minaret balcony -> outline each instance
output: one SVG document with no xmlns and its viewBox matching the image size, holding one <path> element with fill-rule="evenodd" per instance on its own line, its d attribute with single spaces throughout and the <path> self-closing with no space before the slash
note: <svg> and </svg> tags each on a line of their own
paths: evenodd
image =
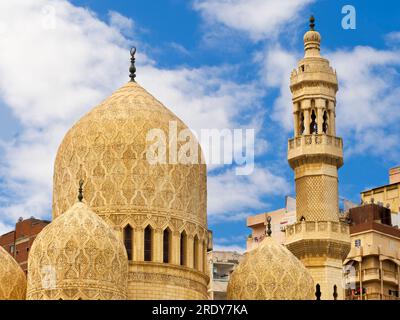
<svg viewBox="0 0 400 320">
<path fill-rule="evenodd" d="M 343 222 L 327 221 L 300 221 L 285 228 L 285 244 L 298 258 L 306 256 L 311 253 L 319 254 L 339 258 L 343 260 L 346 258 L 350 250 L 350 238 L 349 225 Z"/>
<path fill-rule="evenodd" d="M 302 135 L 288 140 L 288 160 L 292 168 L 294 168 L 297 160 L 307 157 L 313 157 L 330 158 L 336 161 L 338 167 L 342 166 L 343 162 L 343 142 L 341 138 L 329 135 L 323 134 L 312 134 L 308 135 Z"/>
</svg>

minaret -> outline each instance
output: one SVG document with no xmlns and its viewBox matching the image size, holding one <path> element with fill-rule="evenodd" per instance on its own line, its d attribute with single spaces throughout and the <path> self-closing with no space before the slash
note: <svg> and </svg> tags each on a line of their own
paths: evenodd
<svg viewBox="0 0 400 320">
<path fill-rule="evenodd" d="M 320 46 L 321 36 L 315 29 L 314 16 L 310 17 L 310 30 L 304 34 L 304 45 L 305 53 L 304 58 L 299 61 L 297 69 L 293 70 L 290 81 L 290 87 L 292 94 L 294 122 L 294 137 L 288 141 L 288 161 L 295 174 L 296 196 L 296 210 L 297 222 L 286 229 L 286 245 L 303 263 L 309 270 L 314 279 L 315 284 L 319 284 L 321 292 L 321 299 L 344 299 L 344 289 L 342 285 L 342 262 L 345 258 L 350 248 L 349 226 L 339 221 L 338 194 L 338 170 L 343 164 L 343 146 L 342 139 L 336 136 L 335 121 L 336 93 L 338 89 L 338 83 L 336 73 L 329 65 L 329 61 L 320 55 Z"/>
</svg>

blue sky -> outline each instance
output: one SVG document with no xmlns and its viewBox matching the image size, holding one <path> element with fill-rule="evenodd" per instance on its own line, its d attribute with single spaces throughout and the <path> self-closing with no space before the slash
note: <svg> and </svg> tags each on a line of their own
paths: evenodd
<svg viewBox="0 0 400 320">
<path fill-rule="evenodd" d="M 337 134 L 343 137 L 345 146 L 345 164 L 339 171 L 341 196 L 359 202 L 359 192 L 363 189 L 388 183 L 388 168 L 399 164 L 400 78 L 400 22 L 397 17 L 400 6 L 397 1 L 378 1 L 248 0 L 79 1 L 28 0 L 24 1 L 4 1 L 0 6 L 0 185 L 0 231 L 8 231 L 19 216 L 50 217 L 52 167 L 56 149 L 67 129 L 81 116 L 127 80 L 129 61 L 127 50 L 134 43 L 138 48 L 136 80 L 156 96 L 195 130 L 203 128 L 256 128 L 256 168 L 252 176 L 242 177 L 233 174 L 235 165 L 209 168 L 209 225 L 214 232 L 215 244 L 220 248 L 243 249 L 248 230 L 244 216 L 283 207 L 285 194 L 294 195 L 293 174 L 286 161 L 287 140 L 292 134 L 291 106 L 288 85 L 290 73 L 303 53 L 302 37 L 307 28 L 309 14 L 316 16 L 316 28 L 322 35 L 322 55 L 329 58 L 338 73 L 339 85 L 337 116 Z M 356 30 L 344 30 L 341 25 L 343 6 L 349 4 L 356 8 Z"/>
</svg>

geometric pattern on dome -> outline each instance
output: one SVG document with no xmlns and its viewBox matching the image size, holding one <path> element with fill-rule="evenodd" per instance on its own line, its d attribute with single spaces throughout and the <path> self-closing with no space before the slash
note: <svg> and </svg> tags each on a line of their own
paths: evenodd
<svg viewBox="0 0 400 320">
<path fill-rule="evenodd" d="M 24 300 L 26 295 L 26 279 L 25 275 L 23 271 L 19 265 L 11 255 L 0 245 L 0 300 Z"/>
<path fill-rule="evenodd" d="M 57 218 L 42 230 L 33 243 L 29 256 L 28 265 L 28 272 L 27 299 L 34 300 L 56 300 L 60 299 L 67 300 L 79 299 L 88 300 L 117 300 L 126 299 L 128 271 L 128 262 L 125 247 L 114 231 L 98 216 L 83 203 L 78 202 L 64 214 Z"/>
<path fill-rule="evenodd" d="M 270 237 L 266 237 L 256 249 L 247 252 L 243 260 L 231 274 L 227 290 L 227 296 L 228 300 L 311 300 L 315 299 L 314 291 L 315 293 L 314 282 L 309 272 L 299 260 L 286 248 L 278 243 Z"/>
<path fill-rule="evenodd" d="M 339 210 L 338 205 L 338 183 L 337 178 L 324 175 L 317 175 L 313 176 L 307 176 L 296 179 L 297 208 L 298 208 L 297 216 L 299 217 L 303 216 L 308 221 L 338 221 L 338 214 Z"/>
<path fill-rule="evenodd" d="M 168 138 L 170 121 L 176 121 L 178 134 L 182 129 L 187 129 L 183 122 L 151 95 L 135 82 L 129 82 L 78 121 L 68 132 L 59 148 L 56 159 L 54 173 L 53 208 L 53 219 L 61 214 L 75 202 L 79 179 L 84 179 L 84 197 L 86 202 L 94 212 L 100 215 L 154 213 L 187 220 L 206 227 L 206 164 L 163 164 L 151 165 L 146 158 L 147 146 L 153 142 L 146 142 L 147 131 L 156 128 L 161 129 Z M 185 143 L 177 141 L 178 148 Z M 169 149 L 167 145 L 167 159 L 169 158 Z M 199 146 L 199 156 L 201 151 Z"/>
</svg>

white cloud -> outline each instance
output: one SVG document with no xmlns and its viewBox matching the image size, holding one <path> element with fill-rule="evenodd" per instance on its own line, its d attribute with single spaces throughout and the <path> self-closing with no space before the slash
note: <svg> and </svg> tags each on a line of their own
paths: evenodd
<svg viewBox="0 0 400 320">
<path fill-rule="evenodd" d="M 294 69 L 297 63 L 296 53 L 283 49 L 280 45 L 276 44 L 266 49 L 261 77 L 267 86 L 277 88 L 279 89 L 279 94 L 273 104 L 273 110 L 271 115 L 271 119 L 278 123 L 287 131 L 293 130 L 292 101 L 291 94 L 289 86 L 290 86 L 290 76 L 292 69 Z"/>
<path fill-rule="evenodd" d="M 215 195 L 209 198 L 208 208 L 211 219 L 219 219 L 223 218 L 228 221 L 233 221 L 237 220 L 237 216 L 244 218 L 243 213 L 251 209 L 265 210 L 268 206 L 265 197 L 276 195 L 277 196 L 283 196 L 287 194 L 290 189 L 288 182 L 283 178 L 274 174 L 267 168 L 255 168 L 253 173 L 248 176 L 235 176 L 233 171 L 229 170 L 214 176 L 212 175 L 208 177 L 208 194 Z"/>
<path fill-rule="evenodd" d="M 121 34 L 121 30 L 134 25 L 121 15 L 111 14 L 109 25 L 101 21 L 94 14 L 86 9 L 75 7 L 66 1 L 36 0 L 0 2 L 0 18 L 6 31 L 0 34 L 0 98 L 12 111 L 22 128 L 20 134 L 12 140 L 0 141 L 0 146 L 4 155 L 0 162 L 0 180 L 7 191 L 7 199 L 0 201 L 1 222 L 14 223 L 18 217 L 49 217 L 51 204 L 52 170 L 57 148 L 68 128 L 86 112 L 128 80 L 130 40 Z M 263 94 L 253 83 L 238 83 L 228 80 L 230 67 L 216 67 L 182 68 L 169 70 L 161 69 L 144 53 L 137 53 L 138 73 L 137 80 L 194 129 L 205 128 L 233 128 L 246 125 L 240 117 L 245 111 L 252 110 L 246 121 L 250 127 L 258 123 L 258 100 Z M 245 207 L 252 207 L 252 199 L 257 199 L 256 206 L 261 204 L 262 192 L 251 186 L 251 182 L 267 190 L 275 187 L 261 184 L 258 177 L 239 178 L 235 188 L 235 177 L 225 173 L 218 179 L 229 183 L 230 190 L 239 192 L 241 186 L 249 190 L 247 200 L 242 196 Z M 227 187 L 222 183 L 215 182 L 208 194 L 211 204 L 210 209 L 225 213 L 233 207 L 229 201 L 215 205 L 216 201 Z M 266 182 L 281 184 L 280 178 L 265 172 Z M 260 149 L 262 153 L 265 149 L 265 142 Z"/>
<path fill-rule="evenodd" d="M 400 155 L 399 141 L 400 103 L 400 91 L 398 87 L 400 66 L 400 52 L 395 50 L 380 50 L 365 46 L 358 46 L 350 50 L 338 50 L 327 55 L 337 72 L 339 81 L 339 90 L 337 96 L 337 114 L 336 123 L 338 134 L 344 137 L 348 155 L 368 152 L 369 154 L 384 155 L 394 159 Z"/>
<path fill-rule="evenodd" d="M 398 31 L 394 31 L 389 33 L 385 36 L 385 38 L 386 42 L 390 44 L 395 44 L 400 42 L 400 32 Z"/>
<path fill-rule="evenodd" d="M 289 24 L 293 24 L 303 8 L 314 1 L 314 0 L 218 0 L 198 0 L 194 2 L 194 8 L 200 12 L 208 23 L 212 25 L 216 23 L 220 23 L 232 29 L 246 32 L 255 40 L 276 37 L 284 28 L 287 29 Z M 215 29 L 214 25 L 211 32 Z"/>
<path fill-rule="evenodd" d="M 124 16 L 117 12 L 113 11 L 109 11 L 108 16 L 109 14 L 109 18 L 110 26 L 115 28 L 121 32 L 122 33 L 128 35 L 132 35 L 132 32 L 135 25 L 133 20 Z"/>
<path fill-rule="evenodd" d="M 375 155 L 385 155 L 394 159 L 399 156 L 400 150 L 398 143 L 399 131 L 397 124 L 400 120 L 400 90 L 397 85 L 400 80 L 399 74 L 400 62 L 400 52 L 396 49 L 379 50 L 369 46 L 358 46 L 347 50 L 338 49 L 327 53 L 326 58 L 330 59 L 330 64 L 337 72 L 339 83 L 339 90 L 337 94 L 336 126 L 338 135 L 343 137 L 347 156 L 368 152 Z M 258 59 L 265 62 L 263 72 L 265 85 L 279 89 L 279 93 L 274 102 L 271 118 L 281 126 L 285 131 L 289 132 L 293 131 L 292 105 L 289 84 L 291 70 L 297 65 L 297 61 L 302 57 L 303 53 L 287 50 L 278 45 L 267 48 L 263 58 Z"/>
</svg>

